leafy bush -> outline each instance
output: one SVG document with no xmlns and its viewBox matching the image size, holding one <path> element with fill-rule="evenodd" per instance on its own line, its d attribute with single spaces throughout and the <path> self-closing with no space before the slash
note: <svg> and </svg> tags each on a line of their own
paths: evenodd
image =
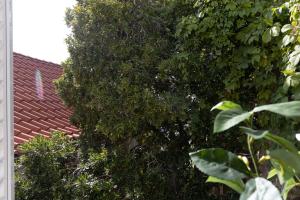
<svg viewBox="0 0 300 200">
<path fill-rule="evenodd" d="M 87 158 L 83 158 L 78 148 L 77 143 L 61 133 L 57 132 L 49 139 L 42 137 L 37 137 L 27 143 L 24 143 L 20 148 L 20 156 L 16 160 L 15 168 L 16 180 L 16 199 L 21 200 L 38 200 L 42 199 L 49 200 L 98 199 L 117 199 L 117 195 L 114 193 L 115 187 L 111 180 L 109 172 L 106 166 L 107 164 L 107 151 L 104 149 L 98 152 L 91 152 Z"/>
<path fill-rule="evenodd" d="M 16 199 L 70 199 L 71 192 L 68 187 L 69 183 L 69 179 L 68 175 L 72 173 L 76 164 L 76 162 L 74 167 L 73 164 L 76 160 L 77 155 L 72 141 L 65 137 L 60 133 L 55 133 L 51 140 L 41 137 L 37 137 L 31 141 L 20 146 L 21 157 L 17 158 L 15 166 L 16 178 Z"/>
<path fill-rule="evenodd" d="M 225 184 L 240 194 L 240 200 L 249 200 L 247 199 L 264 200 L 269 199 L 280 200 L 282 195 L 285 200 L 288 198 L 289 193 L 294 187 L 299 186 L 300 182 L 299 176 L 300 172 L 300 156 L 297 149 L 294 144 L 284 138 L 272 133 L 272 130 L 255 130 L 252 123 L 254 119 L 254 114 L 264 111 L 268 111 L 289 118 L 300 118 L 300 101 L 267 105 L 256 107 L 250 111 L 244 111 L 241 106 L 229 101 L 224 101 L 213 107 L 212 110 L 217 109 L 222 111 L 217 116 L 214 123 L 214 133 L 222 132 L 231 128 L 244 121 L 248 127 L 240 126 L 240 131 L 247 136 L 247 143 L 251 160 L 251 164 L 246 156 L 238 156 L 229 151 L 219 148 L 204 149 L 190 154 L 191 159 L 198 169 L 209 176 L 206 182 L 213 182 Z M 257 140 L 262 140 L 276 144 L 276 148 L 267 147 L 260 149 L 256 148 L 257 152 L 254 152 L 254 142 Z M 266 165 L 267 160 L 271 166 L 265 174 L 261 172 L 258 164 Z M 278 176 L 279 184 L 279 189 L 274 186 L 271 182 L 267 180 L 272 178 L 276 175 Z"/>
</svg>

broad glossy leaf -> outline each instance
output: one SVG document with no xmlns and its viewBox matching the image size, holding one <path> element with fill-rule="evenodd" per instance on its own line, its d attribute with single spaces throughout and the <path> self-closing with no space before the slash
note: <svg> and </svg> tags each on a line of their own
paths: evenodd
<svg viewBox="0 0 300 200">
<path fill-rule="evenodd" d="M 265 138 L 275 143 L 276 143 L 287 150 L 293 153 L 297 154 L 298 152 L 297 148 L 294 145 L 294 144 L 282 137 L 269 133 L 268 132 L 265 136 Z"/>
<path fill-rule="evenodd" d="M 239 180 L 248 176 L 250 173 L 246 166 L 244 162 L 239 159 L 236 155 L 230 152 L 220 148 L 213 148 L 209 149 L 205 149 L 195 152 L 189 154 L 192 160 L 194 165 L 201 171 L 206 174 L 210 176 L 216 177 L 220 179 L 229 180 Z"/>
<path fill-rule="evenodd" d="M 298 151 L 297 149 L 294 145 L 294 144 L 284 138 L 273 134 L 266 130 L 256 130 L 246 127 L 240 127 L 241 130 L 248 135 L 254 138 L 255 139 L 260 139 L 264 138 L 273 142 L 288 150 L 289 151 L 295 153 L 296 155 Z"/>
<path fill-rule="evenodd" d="M 295 187 L 300 187 L 300 184 L 295 181 L 294 178 L 289 179 L 287 182 L 286 182 L 282 191 L 282 195 L 284 200 L 286 200 L 288 197 L 289 192 Z"/>
<path fill-rule="evenodd" d="M 272 37 L 276 37 L 279 36 L 280 32 L 280 27 L 278 26 L 273 26 L 271 29 L 271 35 Z"/>
<path fill-rule="evenodd" d="M 207 182 L 216 183 L 220 183 L 226 185 L 232 189 L 239 193 L 242 193 L 244 190 L 244 182 L 243 184 L 242 180 L 227 180 L 216 178 L 218 177 L 209 176 L 207 180 L 205 181 Z"/>
<path fill-rule="evenodd" d="M 294 75 L 296 73 L 295 70 L 287 69 L 281 72 L 283 73 L 283 74 L 287 76 L 290 75 Z"/>
<path fill-rule="evenodd" d="M 271 34 L 271 29 L 267 29 L 263 34 L 262 37 L 262 41 L 265 43 L 267 43 L 271 41 L 272 35 L 271 36 L 272 32 Z"/>
<path fill-rule="evenodd" d="M 272 165 L 277 172 L 277 176 L 279 181 L 281 185 L 284 184 L 284 183 L 295 175 L 294 170 L 290 167 L 281 161 L 276 160 L 273 158 L 270 160 Z"/>
<path fill-rule="evenodd" d="M 269 181 L 263 178 L 257 177 L 258 178 L 250 179 L 246 184 L 245 189 L 243 193 L 241 194 L 240 199 L 241 200 L 282 200 L 279 190 Z"/>
<path fill-rule="evenodd" d="M 272 178 L 276 175 L 278 174 L 278 170 L 274 168 L 268 172 L 267 179 L 271 179 Z"/>
<path fill-rule="evenodd" d="M 243 132 L 252 137 L 255 139 L 261 139 L 265 137 L 267 133 L 270 133 L 266 130 L 256 130 L 246 127 L 241 126 L 240 128 Z"/>
<path fill-rule="evenodd" d="M 293 26 L 290 24 L 286 24 L 281 28 L 281 32 L 284 33 L 290 30 L 292 30 Z"/>
<path fill-rule="evenodd" d="M 297 64 L 298 66 L 298 64 L 300 60 L 300 49 L 298 49 L 294 51 L 289 55 L 289 62 L 291 66 L 291 67 L 295 67 Z"/>
<path fill-rule="evenodd" d="M 295 36 L 289 35 L 285 35 L 282 41 L 283 46 L 286 46 L 291 43 L 294 42 L 295 38 Z"/>
<path fill-rule="evenodd" d="M 269 111 L 270 112 L 276 113 L 283 116 L 288 117 L 300 117 L 300 101 L 293 101 L 291 102 L 281 103 L 266 105 L 260 106 L 253 109 L 253 112 Z"/>
<path fill-rule="evenodd" d="M 249 118 L 252 114 L 251 112 L 247 112 L 242 110 L 236 109 L 232 109 L 230 110 L 225 110 L 220 112 L 216 117 L 214 123 L 214 133 L 221 132 L 226 130 L 232 127 Z"/>
<path fill-rule="evenodd" d="M 216 109 L 221 110 L 227 110 L 234 109 L 238 109 L 242 110 L 242 107 L 238 104 L 235 103 L 231 101 L 223 101 L 219 103 L 212 108 L 211 111 Z"/>
<path fill-rule="evenodd" d="M 285 165 L 288 167 L 292 167 L 290 168 L 294 169 L 297 174 L 300 174 L 300 157 L 299 155 L 288 151 L 284 149 L 278 149 L 276 150 L 270 151 L 269 155 L 270 155 L 272 159 L 274 159 L 278 161 L 280 165 Z"/>
<path fill-rule="evenodd" d="M 214 122 L 214 133 L 221 132 L 226 130 L 234 126 L 247 119 L 255 112 L 267 111 L 275 113 L 282 115 L 286 117 L 300 117 L 300 101 L 293 101 L 291 102 L 279 103 L 275 104 L 265 105 L 257 107 L 255 107 L 252 111 L 248 112 L 244 111 L 240 109 L 234 109 L 224 110 L 219 113 L 216 118 Z"/>
<path fill-rule="evenodd" d="M 295 73 L 295 75 L 289 76 L 286 78 L 285 83 L 284 82 L 285 87 L 289 88 L 292 87 L 297 87 L 300 83 L 300 78 L 297 76 L 300 76 Z"/>
</svg>

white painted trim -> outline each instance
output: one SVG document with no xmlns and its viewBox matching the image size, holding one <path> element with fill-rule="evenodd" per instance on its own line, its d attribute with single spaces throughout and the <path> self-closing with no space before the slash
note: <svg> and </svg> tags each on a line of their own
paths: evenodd
<svg viewBox="0 0 300 200">
<path fill-rule="evenodd" d="M 14 182 L 13 175 L 14 169 L 13 146 L 14 148 L 13 141 L 13 85 L 12 83 L 13 79 L 12 58 L 13 54 L 12 53 L 12 0 L 0 0 L 0 200 L 14 200 Z"/>
</svg>

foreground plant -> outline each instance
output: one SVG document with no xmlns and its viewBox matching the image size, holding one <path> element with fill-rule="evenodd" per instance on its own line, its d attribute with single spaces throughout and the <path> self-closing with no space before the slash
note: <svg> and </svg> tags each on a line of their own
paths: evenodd
<svg viewBox="0 0 300 200">
<path fill-rule="evenodd" d="M 264 111 L 271 112 L 289 118 L 293 118 L 300 117 L 300 101 L 297 101 L 259 106 L 250 111 L 243 110 L 241 106 L 231 101 L 224 101 L 215 106 L 210 110 L 222 110 L 216 117 L 214 123 L 214 133 L 223 132 L 243 122 L 248 126 L 239 126 L 241 131 L 247 138 L 248 151 L 251 159 L 250 164 L 247 157 L 237 155 L 229 151 L 219 148 L 202 149 L 196 152 L 190 153 L 193 164 L 201 171 L 209 176 L 207 182 L 221 183 L 228 186 L 240 194 L 240 200 L 276 200 L 287 199 L 289 193 L 294 187 L 299 186 L 300 182 L 298 175 L 300 175 L 300 156 L 296 147 L 288 140 L 272 133 L 268 130 L 257 130 L 253 129 L 253 123 L 254 114 Z M 261 154 L 261 152 L 253 152 L 253 143 L 257 140 L 265 140 L 276 144 L 277 148 L 265 149 L 266 154 L 257 158 L 256 153 Z M 259 165 L 266 165 L 266 162 L 270 162 L 270 167 L 267 178 L 263 176 L 259 169 Z M 277 175 L 280 187 L 276 187 L 268 179 L 273 177 Z"/>
</svg>

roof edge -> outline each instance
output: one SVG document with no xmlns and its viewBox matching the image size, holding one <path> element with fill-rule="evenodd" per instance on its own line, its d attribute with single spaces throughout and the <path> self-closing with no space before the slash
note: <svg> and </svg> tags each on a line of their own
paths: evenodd
<svg viewBox="0 0 300 200">
<path fill-rule="evenodd" d="M 59 64 L 53 62 L 40 59 L 25 55 L 20 53 L 14 52 L 13 51 L 13 56 L 19 56 L 24 57 L 28 59 L 35 60 L 33 61 L 40 62 L 50 64 L 57 67 L 61 68 L 63 67 Z"/>
</svg>

